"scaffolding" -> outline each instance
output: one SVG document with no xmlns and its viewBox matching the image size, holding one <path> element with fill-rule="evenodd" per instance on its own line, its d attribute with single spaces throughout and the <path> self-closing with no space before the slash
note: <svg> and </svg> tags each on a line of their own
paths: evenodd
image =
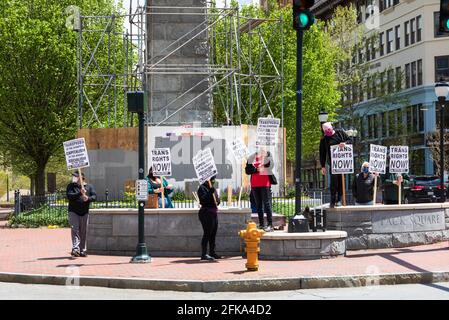
<svg viewBox="0 0 449 320">
<path fill-rule="evenodd" d="M 77 33 L 78 104 L 79 128 L 116 127 L 134 126 L 132 114 L 127 113 L 126 92 L 136 90 L 147 91 L 149 98 L 146 125 L 151 126 L 185 124 L 174 118 L 194 103 L 208 94 L 213 120 L 210 124 L 215 126 L 241 124 L 254 124 L 260 116 L 272 115 L 281 118 L 281 124 L 283 128 L 284 108 L 284 96 L 283 57 L 277 61 L 273 58 L 270 48 L 274 43 L 277 50 L 284 51 L 282 19 L 269 19 L 243 16 L 238 8 L 216 8 L 212 3 L 202 7 L 158 6 L 147 5 L 146 0 L 136 0 L 130 4 L 128 14 L 114 14 L 102 16 L 84 16 L 79 12 L 79 23 L 73 28 Z M 153 31 L 150 21 L 154 17 L 172 15 L 178 19 L 198 16 L 203 20 L 189 30 L 183 30 L 178 38 L 155 50 L 148 48 L 149 38 Z M 153 102 L 152 79 L 169 75 L 191 75 L 200 80 L 179 91 L 177 95 L 168 100 L 157 110 L 152 109 Z M 195 39 L 205 39 L 203 46 L 195 49 L 204 51 L 208 63 L 176 63 L 176 56 L 195 41 Z M 123 20 L 129 21 L 129 29 L 123 31 Z"/>
</svg>

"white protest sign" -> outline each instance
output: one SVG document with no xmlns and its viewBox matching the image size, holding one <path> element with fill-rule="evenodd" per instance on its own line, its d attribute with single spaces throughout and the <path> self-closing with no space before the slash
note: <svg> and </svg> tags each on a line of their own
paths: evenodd
<svg viewBox="0 0 449 320">
<path fill-rule="evenodd" d="M 331 146 L 331 166 L 332 174 L 348 174 L 354 172 L 353 163 L 353 145 L 347 144 L 342 148 L 338 145 Z"/>
<path fill-rule="evenodd" d="M 135 189 L 136 199 L 139 201 L 147 201 L 148 197 L 148 181 L 144 179 L 140 180 L 136 180 L 135 185 Z"/>
<path fill-rule="evenodd" d="M 236 159 L 236 160 L 241 162 L 242 161 L 248 157 L 249 153 L 248 149 L 244 143 L 239 139 L 236 139 L 229 143 L 229 148 Z"/>
<path fill-rule="evenodd" d="M 171 176 L 172 174 L 171 163 L 171 158 L 170 149 L 168 148 L 156 148 L 151 150 L 151 161 L 153 170 L 153 174 L 156 176 Z"/>
<path fill-rule="evenodd" d="M 72 140 L 66 141 L 63 143 L 67 166 L 68 170 L 78 169 L 88 167 L 90 167 L 88 154 L 84 138 L 80 138 Z"/>
<path fill-rule="evenodd" d="M 280 118 L 274 118 L 268 117 L 270 118 L 259 118 L 257 128 L 257 135 L 256 146 L 265 146 L 267 147 L 276 146 L 277 139 L 277 135 L 280 124 Z"/>
<path fill-rule="evenodd" d="M 386 172 L 387 151 L 387 147 L 378 145 L 370 144 L 370 151 L 369 170 L 370 172 L 377 173 L 385 174 Z"/>
<path fill-rule="evenodd" d="M 217 170 L 212 153 L 210 148 L 199 151 L 193 158 L 193 163 L 200 185 L 207 181 L 212 177 L 216 175 L 218 171 Z"/>
<path fill-rule="evenodd" d="M 409 163 L 408 146 L 390 146 L 390 161 L 389 172 L 392 173 L 408 173 L 409 171 Z"/>
</svg>

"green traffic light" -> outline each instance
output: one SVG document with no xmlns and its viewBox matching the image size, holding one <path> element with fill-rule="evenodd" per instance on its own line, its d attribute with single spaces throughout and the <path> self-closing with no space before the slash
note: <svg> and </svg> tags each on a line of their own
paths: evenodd
<svg viewBox="0 0 449 320">
<path fill-rule="evenodd" d="M 300 27 L 304 27 L 308 25 L 309 21 L 309 18 L 307 14 L 302 12 L 300 13 L 299 14 L 298 18 L 300 26 Z"/>
<path fill-rule="evenodd" d="M 446 21 L 446 29 L 448 29 L 449 31 L 449 19 L 447 20 Z"/>
</svg>

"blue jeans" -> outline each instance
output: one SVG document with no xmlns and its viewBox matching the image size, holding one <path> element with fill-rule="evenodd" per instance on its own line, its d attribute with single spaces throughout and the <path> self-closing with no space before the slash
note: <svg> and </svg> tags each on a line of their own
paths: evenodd
<svg viewBox="0 0 449 320">
<path fill-rule="evenodd" d="M 165 204 L 164 208 L 169 208 L 169 205 L 167 197 L 164 197 L 164 200 Z M 159 208 L 162 208 L 162 199 L 160 196 L 158 199 L 158 204 Z"/>
</svg>

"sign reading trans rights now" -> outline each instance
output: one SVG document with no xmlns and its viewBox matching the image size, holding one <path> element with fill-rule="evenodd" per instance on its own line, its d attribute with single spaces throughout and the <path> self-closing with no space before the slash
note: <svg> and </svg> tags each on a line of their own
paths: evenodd
<svg viewBox="0 0 449 320">
<path fill-rule="evenodd" d="M 77 138 L 79 139 L 70 140 L 63 143 L 64 147 L 65 156 L 68 170 L 78 169 L 90 166 L 88 154 L 84 138 Z"/>
<path fill-rule="evenodd" d="M 378 145 L 371 144 L 370 147 L 370 154 L 369 171 L 374 173 L 378 173 L 385 174 L 386 172 L 387 151 L 387 147 Z"/>
<path fill-rule="evenodd" d="M 338 145 L 331 146 L 331 166 L 332 174 L 349 174 L 354 172 L 353 163 L 353 145 L 347 144 L 342 148 Z"/>
<path fill-rule="evenodd" d="M 153 170 L 153 174 L 156 176 L 172 176 L 170 148 L 156 148 L 151 150 L 151 161 Z"/>
<path fill-rule="evenodd" d="M 390 163 L 389 172 L 392 173 L 408 173 L 409 171 L 409 161 L 408 146 L 390 146 Z"/>
</svg>

